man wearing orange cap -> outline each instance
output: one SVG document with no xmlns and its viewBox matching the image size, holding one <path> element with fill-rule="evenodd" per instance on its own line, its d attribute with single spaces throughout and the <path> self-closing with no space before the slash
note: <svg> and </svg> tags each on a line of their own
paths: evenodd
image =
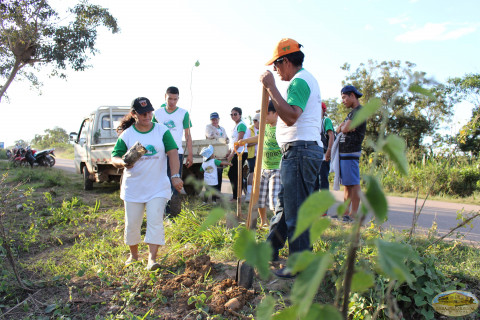
<svg viewBox="0 0 480 320">
<path fill-rule="evenodd" d="M 320 169 L 323 158 L 323 146 L 321 140 L 321 123 L 322 115 L 320 89 L 316 80 L 310 73 L 303 68 L 304 53 L 300 50 L 301 46 L 296 40 L 285 38 L 278 43 L 274 51 L 273 58 L 268 61 L 266 65 L 272 65 L 281 80 L 289 82 L 287 91 L 282 95 L 277 88 L 272 72 L 267 71 L 261 76 L 260 80 L 268 92 L 278 114 L 276 133 L 277 141 L 282 151 L 282 157 L 280 169 L 281 187 L 275 211 L 276 215 L 272 218 L 270 230 L 267 240 L 271 243 L 274 251 L 273 260 L 278 259 L 278 253 L 288 238 L 290 255 L 312 248 L 309 237 L 309 229 L 292 241 L 296 226 L 299 207 L 307 197 L 318 189 Z M 290 278 L 294 276 L 285 269 L 281 269 L 274 272 L 279 278 Z"/>
</svg>

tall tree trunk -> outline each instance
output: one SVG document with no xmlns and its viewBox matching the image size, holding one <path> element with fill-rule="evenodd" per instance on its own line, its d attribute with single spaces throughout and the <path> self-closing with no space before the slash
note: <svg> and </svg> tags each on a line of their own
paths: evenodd
<svg viewBox="0 0 480 320">
<path fill-rule="evenodd" d="M 6 82 L 0 89 L 0 102 L 5 93 L 7 89 L 13 81 L 15 77 L 18 72 L 23 66 L 21 62 L 17 59 L 15 61 L 14 67 L 13 67 L 9 76 Z"/>
</svg>

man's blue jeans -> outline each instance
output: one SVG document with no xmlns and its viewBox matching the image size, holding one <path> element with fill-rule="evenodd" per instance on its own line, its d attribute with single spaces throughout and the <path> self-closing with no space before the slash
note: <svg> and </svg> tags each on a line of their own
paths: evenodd
<svg viewBox="0 0 480 320">
<path fill-rule="evenodd" d="M 320 171 L 320 189 L 324 189 L 328 190 L 329 188 L 329 180 L 328 180 L 330 169 L 330 161 L 323 160 L 322 163 Z"/>
<path fill-rule="evenodd" d="M 278 258 L 278 252 L 284 245 L 287 238 L 289 242 L 289 254 L 312 249 L 309 237 L 309 230 L 305 231 L 293 241 L 291 241 L 294 234 L 297 221 L 298 211 L 300 206 L 309 195 L 318 190 L 319 186 L 319 177 L 323 156 L 323 149 L 316 144 L 302 145 L 296 145 L 283 152 L 280 169 L 281 179 L 281 187 L 275 211 L 275 215 L 271 220 L 270 232 L 266 239 L 271 243 L 274 252 L 273 259 Z"/>
</svg>

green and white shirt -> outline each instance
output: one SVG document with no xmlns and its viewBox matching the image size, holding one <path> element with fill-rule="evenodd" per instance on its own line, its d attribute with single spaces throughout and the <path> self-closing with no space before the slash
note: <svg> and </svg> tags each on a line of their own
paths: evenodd
<svg viewBox="0 0 480 320">
<path fill-rule="evenodd" d="M 232 138 L 230 142 L 230 149 L 233 150 L 234 148 L 234 142 L 238 141 L 239 139 L 238 137 L 240 132 L 244 132 L 245 133 L 243 137 L 243 139 L 250 137 L 250 134 L 248 129 L 247 131 L 247 127 L 243 120 L 240 120 L 235 126 L 232 132 Z M 247 152 L 245 146 L 244 146 L 237 148 L 238 153 Z"/>
<path fill-rule="evenodd" d="M 276 135 L 279 146 L 281 147 L 287 143 L 300 140 L 309 141 L 316 141 L 321 148 L 322 146 L 321 137 L 322 115 L 320 90 L 317 81 L 309 72 L 302 68 L 295 75 L 291 80 L 284 98 L 289 105 L 294 105 L 300 107 L 303 111 L 294 125 L 289 126 L 279 117 L 277 123 L 277 128 Z"/>
<path fill-rule="evenodd" d="M 138 141 L 149 151 L 137 161 L 132 168 L 125 168 L 123 174 L 120 198 L 127 202 L 145 203 L 154 198 L 160 197 L 170 199 L 171 197 L 171 186 L 170 181 L 167 175 L 167 161 L 166 152 L 178 148 L 170 132 L 167 127 L 161 124 L 153 123 L 152 129 L 147 132 L 140 132 L 133 125 L 122 132 L 118 139 L 112 152 L 112 157 L 121 157 Z"/>
<path fill-rule="evenodd" d="M 214 186 L 218 185 L 218 172 L 217 168 L 221 165 L 221 161 L 213 158 L 203 162 L 200 171 L 204 171 L 204 180 L 205 184 L 210 186 Z"/>
<path fill-rule="evenodd" d="M 178 107 L 171 113 L 168 112 L 164 103 L 160 108 L 154 111 L 154 115 L 151 122 L 156 122 L 164 124 L 170 131 L 178 147 L 178 154 L 185 154 L 182 146 L 182 140 L 184 129 L 192 128 L 192 124 L 190 120 L 188 111 L 184 109 Z"/>
<path fill-rule="evenodd" d="M 262 169 L 266 169 L 270 170 L 275 169 L 279 169 L 282 156 L 281 150 L 277 142 L 276 137 L 276 127 L 266 124 L 265 127 L 264 143 L 263 152 L 262 165 Z"/>
</svg>

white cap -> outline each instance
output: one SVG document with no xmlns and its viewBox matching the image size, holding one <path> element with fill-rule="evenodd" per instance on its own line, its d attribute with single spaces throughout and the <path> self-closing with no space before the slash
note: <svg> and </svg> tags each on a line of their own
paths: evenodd
<svg viewBox="0 0 480 320">
<path fill-rule="evenodd" d="M 261 121 L 260 120 L 260 113 L 256 113 L 253 118 L 253 120 Z"/>
<path fill-rule="evenodd" d="M 209 159 L 213 154 L 214 153 L 214 149 L 212 145 L 207 146 L 209 147 L 204 147 L 200 152 L 200 154 L 203 158 L 205 161 Z"/>
</svg>

